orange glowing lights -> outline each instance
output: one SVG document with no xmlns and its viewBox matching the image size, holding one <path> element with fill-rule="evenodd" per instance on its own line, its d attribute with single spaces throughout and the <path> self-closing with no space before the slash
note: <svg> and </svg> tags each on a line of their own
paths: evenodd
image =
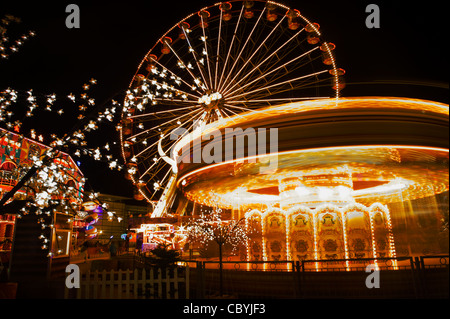
<svg viewBox="0 0 450 319">
<path fill-rule="evenodd" d="M 263 212 L 257 209 L 251 210 L 245 214 L 247 231 L 250 235 L 247 244 L 247 260 L 287 260 L 312 259 L 316 260 L 360 258 L 396 257 L 395 245 L 390 215 L 388 208 L 380 203 L 374 203 L 369 207 L 359 204 L 350 204 L 341 208 L 334 205 L 323 204 L 314 209 L 298 204 L 287 210 L 282 210 L 275 207 L 270 208 Z M 377 251 L 377 247 L 382 247 L 382 251 Z M 349 267 L 348 261 L 346 265 L 347 271 Z M 384 246 L 385 241 L 388 245 Z"/>
</svg>

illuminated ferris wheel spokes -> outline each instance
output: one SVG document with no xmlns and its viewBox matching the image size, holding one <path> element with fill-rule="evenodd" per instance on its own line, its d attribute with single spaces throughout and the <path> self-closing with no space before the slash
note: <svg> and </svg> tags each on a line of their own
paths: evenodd
<svg viewBox="0 0 450 319">
<path fill-rule="evenodd" d="M 137 196 L 151 200 L 169 192 L 166 188 L 176 172 L 176 164 L 171 156 L 175 146 L 182 136 L 172 139 L 175 128 L 186 132 L 199 131 L 208 123 L 263 107 L 301 100 L 336 97 L 343 86 L 342 77 L 344 71 L 336 67 L 334 56 L 334 44 L 323 41 L 318 24 L 310 22 L 297 11 L 271 1 L 228 1 L 204 8 L 180 21 L 162 36 L 152 48 L 141 63 L 127 93 L 121 129 L 121 139 L 124 160 L 127 164 L 128 175 L 137 187 Z"/>
</svg>

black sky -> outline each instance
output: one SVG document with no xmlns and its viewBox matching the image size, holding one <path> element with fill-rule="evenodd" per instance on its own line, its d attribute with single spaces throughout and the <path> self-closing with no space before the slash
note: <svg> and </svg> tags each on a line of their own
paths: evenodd
<svg viewBox="0 0 450 319">
<path fill-rule="evenodd" d="M 60 1 L 23 1 L 19 0 L 0 3 L 0 16 L 11 14 L 22 19 L 20 28 L 35 30 L 37 35 L 7 60 L 0 61 L 0 90 L 9 87 L 19 90 L 32 90 L 44 94 L 54 93 L 64 96 L 73 91 L 80 91 L 81 86 L 91 78 L 97 79 L 98 84 L 92 91 L 98 105 L 125 91 L 143 57 L 164 32 L 187 15 L 215 2 L 202 0 L 178 1 Z M 428 99 L 448 103 L 448 83 L 449 55 L 447 51 L 448 29 L 446 25 L 447 10 L 442 1 L 415 2 L 411 1 L 299 1 L 279 1 L 297 9 L 311 21 L 319 23 L 325 39 L 336 44 L 336 56 L 339 67 L 345 68 L 347 85 L 342 96 L 396 96 Z M 82 162 L 81 168 L 92 185 L 99 191 L 130 196 L 132 192 L 130 183 L 123 178 L 123 173 L 112 172 L 104 165 L 90 161 Z M 366 14 L 365 9 L 369 3 L 378 4 L 381 12 L 381 24 L 379 29 L 368 29 L 365 25 Z M 71 3 L 79 4 L 81 21 L 79 29 L 69 29 L 65 27 L 66 6 Z M 101 138 L 112 143 L 118 139 L 113 128 L 101 132 Z M 49 117 L 35 120 L 45 127 L 57 126 L 57 119 Z M 103 183 L 107 176 L 109 183 Z"/>
</svg>

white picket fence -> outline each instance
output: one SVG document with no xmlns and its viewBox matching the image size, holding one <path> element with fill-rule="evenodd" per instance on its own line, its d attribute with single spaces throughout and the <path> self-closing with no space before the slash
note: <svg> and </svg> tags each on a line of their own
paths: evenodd
<svg viewBox="0 0 450 319">
<path fill-rule="evenodd" d="M 71 299 L 73 298 L 78 299 L 170 299 L 189 298 L 189 268 L 187 265 L 184 269 L 176 268 L 171 270 L 167 269 L 164 277 L 162 271 L 153 269 L 117 270 L 88 272 L 81 275 L 80 282 L 80 288 L 65 288 L 64 299 Z"/>
</svg>

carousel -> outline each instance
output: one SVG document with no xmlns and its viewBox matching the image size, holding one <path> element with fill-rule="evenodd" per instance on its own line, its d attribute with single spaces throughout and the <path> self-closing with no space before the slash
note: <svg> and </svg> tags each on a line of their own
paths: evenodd
<svg viewBox="0 0 450 319">
<path fill-rule="evenodd" d="M 204 134 L 236 127 L 243 128 L 278 127 L 278 151 L 209 164 L 180 162 L 177 186 L 184 197 L 200 206 L 218 206 L 230 210 L 233 219 L 245 218 L 249 239 L 246 245 L 247 260 L 309 260 L 390 257 L 448 253 L 448 231 L 445 226 L 448 219 L 448 109 L 446 105 L 429 101 L 398 98 L 365 97 L 340 99 L 338 104 L 334 99 L 293 103 L 257 111 L 232 118 L 220 124 L 216 123 L 205 129 Z M 197 142 L 192 138 L 184 141 L 193 145 L 207 145 L 210 150 L 221 149 L 222 140 Z M 270 162 L 278 164 L 268 171 L 261 168 L 273 166 Z"/>
</svg>

